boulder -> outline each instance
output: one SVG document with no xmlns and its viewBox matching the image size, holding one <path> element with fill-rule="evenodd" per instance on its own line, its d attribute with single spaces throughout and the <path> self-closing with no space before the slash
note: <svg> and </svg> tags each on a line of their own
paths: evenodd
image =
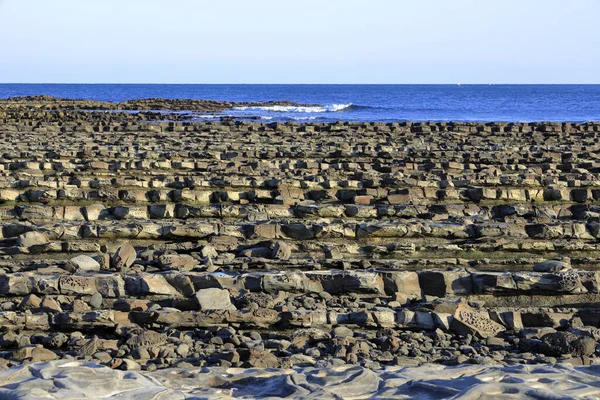
<svg viewBox="0 0 600 400">
<path fill-rule="evenodd" d="M 295 240 L 307 240 L 314 239 L 315 233 L 312 227 L 304 224 L 297 223 L 282 225 L 281 228 L 282 233 L 289 238 Z"/>
<path fill-rule="evenodd" d="M 184 254 L 169 254 L 160 256 L 158 260 L 161 269 L 166 270 L 188 271 L 197 265 L 198 265 L 198 261 L 190 255 Z"/>
<path fill-rule="evenodd" d="M 139 331 L 131 331 L 126 344 L 132 348 L 142 346 L 150 347 L 153 346 L 159 346 L 163 344 L 167 341 L 167 336 L 151 330 L 147 330 Z"/>
<path fill-rule="evenodd" d="M 436 271 L 430 271 L 427 270 L 418 272 L 419 283 L 424 295 L 429 295 L 438 297 L 442 297 L 456 295 L 468 295 L 473 294 L 473 286 L 471 274 L 464 270 Z"/>
<path fill-rule="evenodd" d="M 55 300 L 51 298 L 47 297 L 45 297 L 42 301 L 40 305 L 43 310 L 45 311 L 54 312 L 61 312 L 63 311 L 59 303 Z"/>
<path fill-rule="evenodd" d="M 486 314 L 478 312 L 462 302 L 457 308 L 452 321 L 451 322 L 451 329 L 457 333 L 465 336 L 469 335 L 476 336 L 480 338 L 484 338 L 493 337 L 506 330 L 502 325 L 494 321 Z"/>
<path fill-rule="evenodd" d="M 354 332 L 350 329 L 344 326 L 341 326 L 334 328 L 331 333 L 331 336 L 337 338 L 341 338 L 352 337 L 354 336 Z"/>
<path fill-rule="evenodd" d="M 135 262 L 137 255 L 135 248 L 129 243 L 125 243 L 118 248 L 115 252 L 112 258 L 112 267 L 117 269 L 128 268 Z"/>
<path fill-rule="evenodd" d="M 180 296 L 179 292 L 171 285 L 163 275 L 155 274 L 145 274 L 140 277 L 140 285 L 141 292 L 145 294 L 156 295 L 168 295 L 178 297 Z"/>
<path fill-rule="evenodd" d="M 559 331 L 544 335 L 541 339 L 542 344 L 541 345 L 539 351 L 545 355 L 558 357 L 564 354 L 570 354 L 575 357 L 592 356 L 595 352 L 597 342 L 592 337 L 578 335 L 568 331 Z"/>
<path fill-rule="evenodd" d="M 546 260 L 542 262 L 534 264 L 532 269 L 536 272 L 562 272 L 571 269 L 570 257 L 565 257 L 561 259 L 554 259 Z"/>
<path fill-rule="evenodd" d="M 514 272 L 512 275 L 519 291 L 526 291 L 534 293 L 544 293 L 548 292 L 576 294 L 587 293 L 587 290 L 583 284 L 577 272 L 573 270 L 568 270 L 555 273 L 520 272 Z"/>
<path fill-rule="evenodd" d="M 262 258 L 269 258 L 272 256 L 273 252 L 270 248 L 266 247 L 262 246 L 264 247 L 253 247 L 245 249 L 239 253 L 239 257 Z"/>
<path fill-rule="evenodd" d="M 236 309 L 234 305 L 231 302 L 230 296 L 228 290 L 215 288 L 209 288 L 207 289 L 202 289 L 195 293 L 195 298 L 200 310 L 226 310 L 235 311 Z"/>
<path fill-rule="evenodd" d="M 85 255 L 79 255 L 69 260 L 67 264 L 70 270 L 77 271 L 100 271 L 100 265 L 98 261 L 89 256 Z"/>
<path fill-rule="evenodd" d="M 273 353 L 266 351 L 261 351 L 251 350 L 250 353 L 248 362 L 252 367 L 257 368 L 275 368 L 279 367 L 279 359 Z"/>
<path fill-rule="evenodd" d="M 292 251 L 291 247 L 286 243 L 281 241 L 277 241 L 279 242 L 276 242 L 271 255 L 273 259 L 287 260 L 291 257 Z"/>
<path fill-rule="evenodd" d="M 202 247 L 201 252 L 202 257 L 205 258 L 209 257 L 211 258 L 215 258 L 218 256 L 218 252 L 217 251 L 213 246 L 209 245 L 206 245 Z"/>
<path fill-rule="evenodd" d="M 22 234 L 17 237 L 17 242 L 18 246 L 25 247 L 30 247 L 42 245 L 45 245 L 49 243 L 49 239 L 47 235 L 41 232 L 32 231 L 26 232 Z"/>
<path fill-rule="evenodd" d="M 130 359 L 122 359 L 122 364 L 121 362 L 120 368 L 127 371 L 137 371 L 141 370 L 141 366 L 135 361 Z"/>
<path fill-rule="evenodd" d="M 89 340 L 78 350 L 78 354 L 77 355 L 82 358 L 84 358 L 91 357 L 97 350 L 99 341 L 97 336 L 95 336 Z"/>
<path fill-rule="evenodd" d="M 19 304 L 18 308 L 21 310 L 35 310 L 40 308 L 42 299 L 34 294 L 27 294 L 29 295 L 25 296 Z"/>
<path fill-rule="evenodd" d="M 34 348 L 31 354 L 32 362 L 45 362 L 54 360 L 58 358 L 58 355 L 52 351 L 44 348 L 45 347 L 39 346 Z"/>
<path fill-rule="evenodd" d="M 97 309 L 101 308 L 103 300 L 103 299 L 102 295 L 98 292 L 95 292 L 91 297 L 91 298 L 89 301 L 89 305 L 95 309 Z"/>
<path fill-rule="evenodd" d="M 510 272 L 494 272 L 486 271 L 478 272 L 480 271 L 472 273 L 473 288 L 475 293 L 479 294 L 482 293 L 487 293 L 508 292 L 517 290 L 517 286 Z"/>
<path fill-rule="evenodd" d="M 408 299 L 421 299 L 421 287 L 419 281 L 419 277 L 417 273 L 413 271 L 384 271 L 380 273 L 383 279 L 385 289 L 385 293 L 389 296 L 392 296 L 398 298 L 398 294 L 403 294 Z"/>
<path fill-rule="evenodd" d="M 338 247 L 334 246 L 325 246 L 324 248 L 325 258 L 328 259 L 333 259 L 338 260 L 343 259 L 343 256 Z"/>
<path fill-rule="evenodd" d="M 294 347 L 298 348 L 302 348 L 306 345 L 328 340 L 331 339 L 331 334 L 322 330 L 315 328 L 310 328 L 306 329 L 298 329 L 294 330 L 290 337 L 290 340 Z"/>
</svg>

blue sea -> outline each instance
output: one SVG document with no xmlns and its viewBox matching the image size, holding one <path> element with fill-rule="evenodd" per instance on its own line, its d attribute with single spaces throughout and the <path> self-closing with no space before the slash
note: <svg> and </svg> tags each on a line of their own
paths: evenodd
<svg viewBox="0 0 600 400">
<path fill-rule="evenodd" d="M 600 85 L 365 85 L 318 85 L 164 84 L 0 84 L 0 98 L 17 96 L 46 95 L 82 99 L 91 99 L 117 102 L 137 98 L 181 98 L 221 100 L 234 102 L 287 100 L 304 104 L 319 104 L 311 107 L 264 107 L 246 108 L 242 107 L 216 114 L 192 114 L 192 118 L 200 120 L 218 119 L 224 116 L 232 116 L 244 118 L 257 118 L 264 121 L 309 121 L 318 122 L 347 121 L 508 121 L 570 121 L 575 122 L 600 121 Z"/>
</svg>

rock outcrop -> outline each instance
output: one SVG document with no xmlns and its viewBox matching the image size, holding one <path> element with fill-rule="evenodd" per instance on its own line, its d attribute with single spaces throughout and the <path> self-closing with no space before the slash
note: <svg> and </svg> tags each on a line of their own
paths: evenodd
<svg viewBox="0 0 600 400">
<path fill-rule="evenodd" d="M 519 364 L 562 362 L 589 364 L 598 362 L 600 283 L 600 161 L 597 155 L 600 123 L 353 123 L 317 124 L 183 121 L 180 113 L 156 112 L 231 107 L 230 103 L 149 99 L 118 104 L 37 97 L 0 100 L 0 343 L 3 367 L 60 359 L 91 361 L 114 369 L 147 371 L 169 367 L 293 367 L 359 365 L 368 369 L 394 365 L 486 363 Z"/>
</svg>

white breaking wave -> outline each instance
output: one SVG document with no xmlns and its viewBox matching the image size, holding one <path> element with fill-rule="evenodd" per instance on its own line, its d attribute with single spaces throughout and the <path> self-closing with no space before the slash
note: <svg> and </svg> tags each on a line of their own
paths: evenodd
<svg viewBox="0 0 600 400">
<path fill-rule="evenodd" d="M 283 106 L 279 105 L 271 106 L 249 106 L 235 107 L 234 110 L 247 111 L 251 110 L 260 111 L 278 112 L 295 113 L 313 113 L 334 112 L 341 111 L 348 108 L 352 106 L 352 102 L 347 104 L 334 104 L 323 106 Z"/>
<path fill-rule="evenodd" d="M 290 119 L 298 121 L 312 120 L 316 120 L 318 118 L 315 116 L 311 116 L 307 117 L 289 117 Z"/>
</svg>

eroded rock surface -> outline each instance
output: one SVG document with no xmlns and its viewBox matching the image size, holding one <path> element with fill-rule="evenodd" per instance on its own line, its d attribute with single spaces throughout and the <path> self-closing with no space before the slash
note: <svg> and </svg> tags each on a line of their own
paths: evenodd
<svg viewBox="0 0 600 400">
<path fill-rule="evenodd" d="M 507 365 L 565 362 L 578 365 L 598 363 L 600 284 L 600 162 L 597 155 L 600 123 L 341 123 L 327 124 L 263 123 L 243 121 L 197 122 L 168 111 L 225 109 L 233 103 L 150 99 L 117 104 L 37 97 L 0 100 L 0 343 L 2 368 L 58 359 L 89 361 L 117 370 L 148 371 L 170 367 L 292 368 L 358 366 L 374 371 L 384 367 L 427 364 L 494 364 Z"/>
<path fill-rule="evenodd" d="M 151 398 L 174 400 L 193 398 L 214 399 L 249 398 L 325 399 L 356 398 L 368 399 L 387 398 L 401 399 L 424 398 L 509 398 L 532 399 L 577 398 L 594 398 L 597 394 L 597 366 L 575 367 L 565 364 L 553 366 L 517 366 L 509 367 L 482 365 L 451 367 L 432 365 L 411 368 L 399 367 L 388 367 L 379 371 L 372 371 L 364 367 L 347 365 L 327 368 L 263 369 L 186 368 L 182 369 L 169 369 L 153 372 L 121 371 L 91 363 L 72 361 L 55 361 L 53 362 L 24 366 L 17 370 L 0 372 L 0 397 L 7 399 L 121 398 L 145 400 Z"/>
</svg>

